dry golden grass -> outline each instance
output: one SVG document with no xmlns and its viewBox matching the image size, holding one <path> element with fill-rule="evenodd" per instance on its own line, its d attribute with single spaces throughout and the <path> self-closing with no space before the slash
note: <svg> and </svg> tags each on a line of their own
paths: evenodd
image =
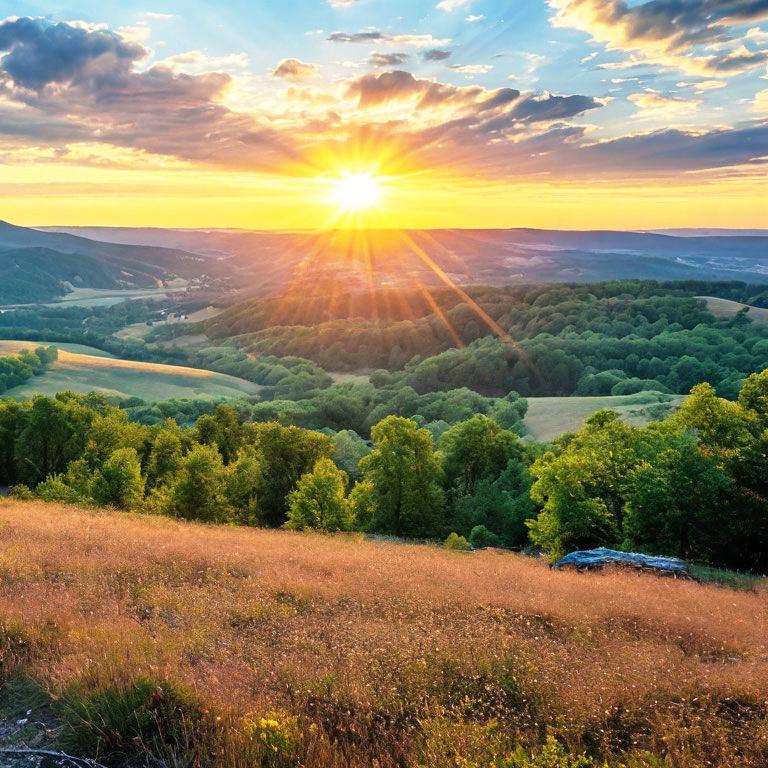
<svg viewBox="0 0 768 768">
<path fill-rule="evenodd" d="M 352 538 L 184 524 L 170 520 L 7 500 L 0 502 L 0 628 L 22 626 L 28 644 L 22 662 L 56 694 L 76 680 L 94 687 L 124 683 L 141 676 L 179 681 L 196 692 L 209 711 L 234 725 L 250 713 L 284 712 L 312 724 L 301 739 L 301 766 L 481 765 L 445 761 L 424 738 L 440 724 L 501 722 L 509 738 L 533 745 L 551 731 L 577 752 L 584 749 L 609 758 L 641 748 L 663 756 L 676 768 L 768 766 L 768 595 L 632 574 L 575 574 L 550 571 L 544 563 L 497 551 L 466 554 L 413 545 L 362 542 Z M 223 765 L 241 765 L 232 744 L 222 752 Z"/>
</svg>

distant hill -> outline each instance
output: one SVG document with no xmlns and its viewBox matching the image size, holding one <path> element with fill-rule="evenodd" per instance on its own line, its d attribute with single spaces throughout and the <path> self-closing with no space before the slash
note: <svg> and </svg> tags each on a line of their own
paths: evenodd
<svg viewBox="0 0 768 768">
<path fill-rule="evenodd" d="M 228 230 L 184 230 L 113 228 L 56 228 L 57 232 L 78 233 L 115 243 L 174 248 L 224 260 L 248 278 L 241 285 L 261 294 L 303 284 L 316 288 L 325 282 L 344 286 L 345 290 L 366 289 L 372 277 L 379 288 L 412 286 L 417 279 L 431 285 L 443 283 L 446 275 L 457 283 L 586 282 L 618 279 L 697 280 L 740 280 L 752 283 L 768 283 L 768 232 L 721 232 L 691 231 L 690 238 L 650 232 L 570 231 L 526 229 L 490 230 L 439 230 L 399 232 L 386 230 L 364 233 L 335 231 L 319 233 Z"/>
<path fill-rule="evenodd" d="M 106 289 L 122 288 L 129 289 L 159 287 L 171 280 L 178 278 L 189 281 L 200 281 L 204 275 L 222 276 L 228 273 L 226 266 L 216 261 L 178 249 L 141 245 L 106 243 L 64 233 L 47 232 L 13 225 L 0 220 L 0 303 L 5 304 L 41 302 L 55 300 L 68 292 L 71 287 Z"/>
</svg>

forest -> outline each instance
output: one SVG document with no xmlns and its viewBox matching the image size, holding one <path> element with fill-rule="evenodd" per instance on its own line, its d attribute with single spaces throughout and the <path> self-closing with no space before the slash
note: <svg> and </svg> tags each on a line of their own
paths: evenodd
<svg viewBox="0 0 768 768">
<path fill-rule="evenodd" d="M 578 433 L 564 436 L 548 447 L 522 440 L 500 420 L 478 413 L 456 422 L 435 440 L 432 432 L 411 419 L 390 414 L 372 426 L 370 442 L 349 430 L 319 432 L 269 421 L 246 421 L 232 405 L 221 405 L 186 429 L 170 418 L 151 426 L 128 420 L 128 414 L 100 395 L 36 397 L 26 403 L 0 400 L 0 481 L 18 497 L 109 506 L 207 522 L 368 533 L 442 542 L 457 548 L 472 546 L 540 547 L 553 558 L 575 549 L 607 545 L 681 557 L 709 565 L 765 572 L 768 566 L 768 372 L 748 376 L 735 402 L 720 398 L 710 384 L 698 384 L 677 414 L 641 429 L 621 422 L 611 410 L 595 413 Z"/>
</svg>

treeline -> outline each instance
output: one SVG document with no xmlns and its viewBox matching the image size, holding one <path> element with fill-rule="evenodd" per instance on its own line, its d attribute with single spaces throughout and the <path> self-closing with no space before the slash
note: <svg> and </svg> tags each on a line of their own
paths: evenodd
<svg viewBox="0 0 768 768">
<path fill-rule="evenodd" d="M 0 357 L 0 393 L 22 384 L 36 375 L 41 375 L 50 364 L 56 361 L 58 355 L 58 351 L 55 346 L 44 347 L 40 346 L 33 351 L 24 349 L 17 354 Z"/>
<path fill-rule="evenodd" d="M 529 524 L 531 541 L 557 556 L 573 550 L 605 545 L 669 555 L 730 568 L 768 573 L 768 369 L 745 380 L 736 403 L 717 397 L 710 384 L 698 384 L 678 412 L 666 420 L 641 429 L 622 423 L 612 411 L 601 411 L 589 418 L 582 432 L 559 439 L 553 451 L 543 454 L 530 469 L 535 480 L 530 497 L 543 508 L 537 519 Z"/>
<path fill-rule="evenodd" d="M 477 415 L 446 430 L 436 451 L 432 433 L 409 419 L 390 415 L 373 427 L 371 444 L 349 430 L 328 434 L 275 423 L 243 422 L 233 407 L 224 404 L 186 430 L 170 419 L 154 427 L 137 424 L 102 396 L 62 393 L 53 398 L 39 396 L 27 402 L 0 400 L 0 484 L 13 486 L 16 496 L 138 509 L 200 521 L 335 530 L 359 530 L 424 539 L 441 539 L 456 529 L 479 541 L 518 546 L 525 542 L 525 520 L 533 515 L 528 468 L 537 451 L 484 415 Z"/>
<path fill-rule="evenodd" d="M 622 281 L 584 285 L 555 285 L 466 289 L 484 312 L 519 344 L 519 354 L 510 360 L 510 369 L 519 361 L 518 371 L 505 371 L 503 382 L 491 381 L 487 393 L 497 394 L 514 389 L 525 395 L 609 394 L 615 386 L 620 394 L 646 381 L 682 394 L 697 382 L 675 365 L 689 346 L 688 356 L 724 394 L 734 395 L 740 379 L 759 368 L 754 359 L 765 360 L 765 344 L 754 351 L 752 346 L 768 339 L 768 329 L 751 323 L 746 316 L 719 322 L 696 295 L 717 295 L 760 304 L 766 301 L 766 288 L 738 283 L 657 283 L 650 281 Z M 253 355 L 281 354 L 311 358 L 327 370 L 385 369 L 394 372 L 421 364 L 433 366 L 432 358 L 438 355 L 437 365 L 445 365 L 440 354 L 494 335 L 484 320 L 452 291 L 437 292 L 434 298 L 441 311 L 423 314 L 423 297 L 402 295 L 403 317 L 399 320 L 374 319 L 368 311 L 359 318 L 325 318 L 318 310 L 314 325 L 304 316 L 293 322 L 290 314 L 263 311 L 266 300 L 232 308 L 201 326 L 215 339 L 232 339 Z M 709 343 L 731 352 L 726 358 L 711 354 Z M 597 383 L 588 377 L 601 373 L 609 374 Z M 414 307 L 411 315 L 407 309 L 412 300 Z M 446 386 L 456 387 L 455 377 Z"/>
<path fill-rule="evenodd" d="M 485 397 L 468 388 L 418 394 L 412 387 L 396 385 L 376 387 L 372 384 L 351 382 L 336 384 L 313 393 L 311 397 L 299 400 L 230 401 L 243 419 L 262 422 L 271 421 L 318 430 L 352 430 L 367 437 L 376 423 L 391 414 L 409 418 L 426 427 L 437 437 L 451 426 L 476 414 L 486 415 L 501 426 L 518 434 L 524 431 L 523 420 L 527 411 L 527 401 L 513 392 L 502 398 Z M 221 402 L 204 399 L 173 400 L 147 403 L 134 398 L 118 403 L 134 421 L 149 425 L 158 423 L 167 418 L 173 418 L 180 424 L 189 425 L 202 415 L 212 413 Z"/>
<path fill-rule="evenodd" d="M 391 414 L 373 426 L 369 443 L 350 431 L 324 433 L 271 422 L 244 421 L 233 407 L 224 404 L 186 430 L 170 419 L 151 427 L 128 421 L 127 414 L 97 395 L 38 397 L 27 403 L 0 401 L 0 484 L 15 485 L 17 495 L 143 510 L 194 520 L 332 531 L 354 530 L 431 540 L 449 539 L 452 544 L 540 546 L 554 558 L 573 549 L 607 545 L 681 557 L 718 566 L 768 573 L 768 372 L 748 377 L 736 403 L 718 398 L 710 385 L 698 385 L 679 413 L 643 429 L 626 425 L 611 411 L 597 412 L 579 433 L 562 437 L 547 453 L 480 413 L 447 428 L 438 439 L 413 420 Z"/>
</svg>

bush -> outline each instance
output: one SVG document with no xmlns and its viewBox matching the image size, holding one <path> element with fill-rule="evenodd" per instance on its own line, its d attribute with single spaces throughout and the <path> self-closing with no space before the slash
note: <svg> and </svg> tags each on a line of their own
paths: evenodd
<svg viewBox="0 0 768 768">
<path fill-rule="evenodd" d="M 501 538 L 483 525 L 478 525 L 471 529 L 469 541 L 474 548 L 496 547 L 501 545 Z"/>
<path fill-rule="evenodd" d="M 444 541 L 444 547 L 447 549 L 457 551 L 467 551 L 469 548 L 469 543 L 466 538 L 452 531 Z"/>
</svg>

